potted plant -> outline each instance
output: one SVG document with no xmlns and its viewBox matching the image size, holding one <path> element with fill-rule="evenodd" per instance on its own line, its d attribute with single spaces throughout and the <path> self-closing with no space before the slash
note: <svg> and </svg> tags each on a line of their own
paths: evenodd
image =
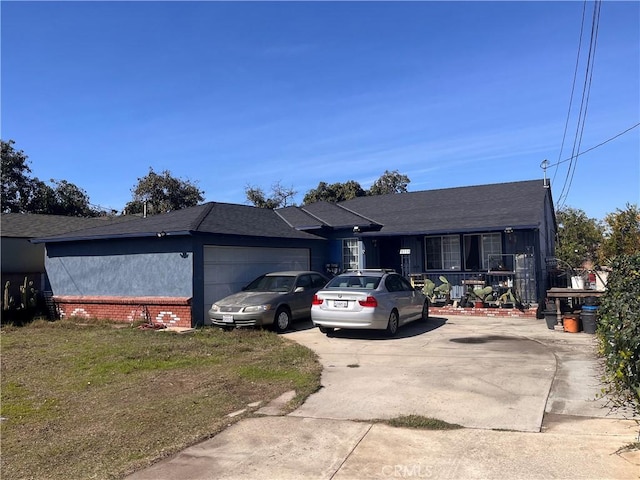
<svg viewBox="0 0 640 480">
<path fill-rule="evenodd" d="M 499 296 L 498 301 L 500 308 L 504 308 L 508 306 L 512 308 L 516 306 L 517 302 L 516 296 L 510 287 L 506 292 Z"/>
<path fill-rule="evenodd" d="M 478 287 L 469 290 L 467 294 L 467 301 L 473 303 L 475 308 L 480 308 L 484 307 L 485 302 L 492 299 L 493 288 L 491 286 L 487 286 L 483 288 Z"/>
<path fill-rule="evenodd" d="M 450 299 L 450 294 L 452 287 L 447 278 L 443 276 L 440 276 L 439 279 L 442 283 L 436 287 L 434 282 L 432 280 L 428 279 L 425 280 L 425 284 L 422 290 L 424 294 L 428 297 L 431 304 L 447 304 Z"/>
</svg>

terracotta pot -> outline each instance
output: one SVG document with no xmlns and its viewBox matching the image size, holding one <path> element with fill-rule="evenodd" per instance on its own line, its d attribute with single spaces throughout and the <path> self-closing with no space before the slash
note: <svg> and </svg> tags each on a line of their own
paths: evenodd
<svg viewBox="0 0 640 480">
<path fill-rule="evenodd" d="M 575 315 L 565 315 L 563 318 L 563 326 L 565 332 L 575 333 L 579 332 L 579 316 Z"/>
<path fill-rule="evenodd" d="M 474 304 L 474 308 L 483 308 L 484 306 L 484 302 L 480 301 L 475 301 Z"/>
</svg>

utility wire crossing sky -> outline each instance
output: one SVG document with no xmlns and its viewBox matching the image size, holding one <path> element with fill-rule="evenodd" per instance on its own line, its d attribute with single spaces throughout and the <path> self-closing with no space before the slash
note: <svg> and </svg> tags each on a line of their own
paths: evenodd
<svg viewBox="0 0 640 480">
<path fill-rule="evenodd" d="M 88 193 L 92 204 L 121 211 L 132 197 L 131 190 L 151 168 L 197 183 L 208 201 L 246 203 L 246 186 L 261 187 L 267 194 L 276 182 L 298 191 L 297 202 L 320 182 L 358 181 L 366 189 L 386 170 L 397 170 L 411 178 L 410 191 L 544 178 L 543 161 L 557 207 L 572 206 L 597 219 L 640 199 L 640 2 L 6 2 L 2 2 L 2 137 L 29 156 L 33 177 L 71 181 Z"/>
</svg>

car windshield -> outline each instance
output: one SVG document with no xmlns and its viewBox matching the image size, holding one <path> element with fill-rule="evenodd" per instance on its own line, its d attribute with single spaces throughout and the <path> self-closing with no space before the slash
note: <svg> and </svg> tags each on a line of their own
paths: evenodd
<svg viewBox="0 0 640 480">
<path fill-rule="evenodd" d="M 368 276 L 356 275 L 350 276 L 347 275 L 335 277 L 329 282 L 325 288 L 334 288 L 373 289 L 377 289 L 381 279 L 379 276 Z"/>
<path fill-rule="evenodd" d="M 295 280 L 295 276 L 261 276 L 250 283 L 244 290 L 249 291 L 283 292 L 287 292 L 291 290 Z"/>
</svg>

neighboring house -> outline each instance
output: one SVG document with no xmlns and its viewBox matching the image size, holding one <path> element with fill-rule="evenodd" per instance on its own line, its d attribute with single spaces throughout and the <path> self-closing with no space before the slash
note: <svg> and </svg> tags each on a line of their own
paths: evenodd
<svg viewBox="0 0 640 480">
<path fill-rule="evenodd" d="M 67 234 L 47 236 L 34 241 L 47 244 L 46 267 L 57 304 L 63 314 L 106 317 L 127 321 L 142 319 L 182 326 L 203 325 L 207 319 L 206 311 L 214 301 L 238 290 L 255 276 L 272 270 L 301 269 L 336 272 L 349 268 L 393 268 L 420 281 L 445 275 L 454 287 L 454 296 L 461 296 L 470 285 L 484 283 L 516 288 L 526 302 L 533 304 L 543 298 L 546 288 L 546 259 L 554 255 L 556 228 L 551 190 L 542 180 L 528 181 L 356 198 L 335 204 L 324 202 L 272 210 L 240 205 L 212 202 L 178 211 Z"/>
<path fill-rule="evenodd" d="M 19 287 L 25 278 L 33 282 L 34 288 L 41 292 L 51 290 L 45 271 L 45 249 L 44 244 L 34 244 L 30 240 L 39 237 L 62 234 L 106 224 L 125 221 L 124 217 L 102 217 L 88 218 L 53 215 L 10 213 L 0 215 L 0 227 L 1 279 L 3 288 L 8 280 L 10 284 L 10 294 L 15 298 L 19 298 Z"/>
</svg>

